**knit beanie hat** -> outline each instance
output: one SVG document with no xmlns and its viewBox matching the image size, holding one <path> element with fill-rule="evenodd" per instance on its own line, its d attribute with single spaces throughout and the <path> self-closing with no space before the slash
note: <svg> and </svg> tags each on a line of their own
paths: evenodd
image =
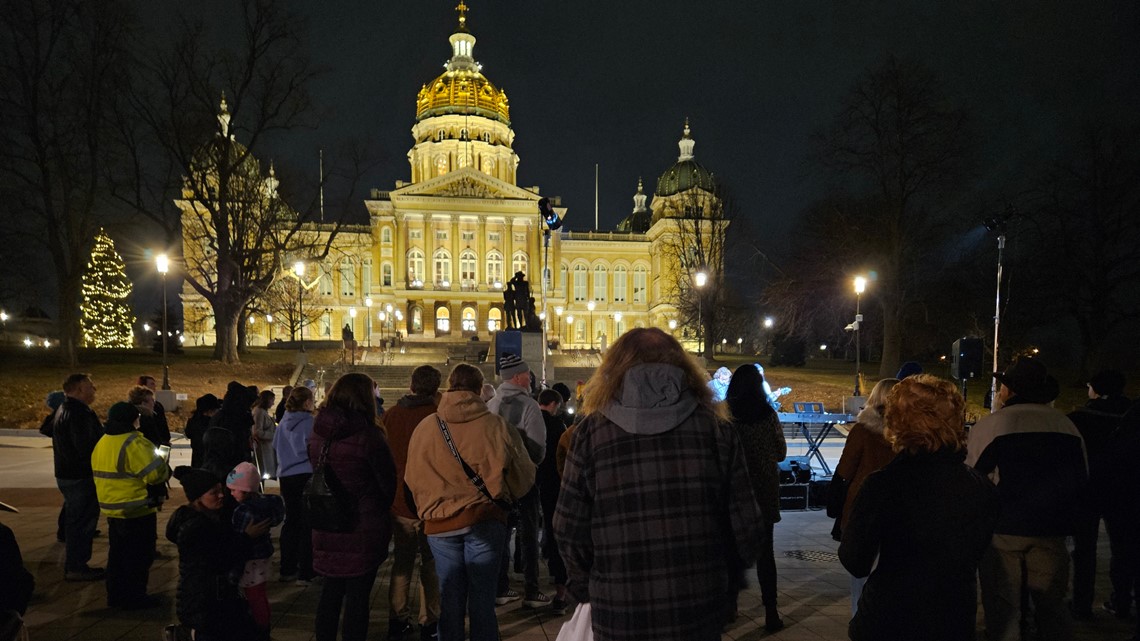
<svg viewBox="0 0 1140 641">
<path fill-rule="evenodd" d="M 241 462 L 230 471 L 226 480 L 226 486 L 232 490 L 238 490 L 246 492 L 253 492 L 258 490 L 260 483 L 260 476 L 256 467 L 251 462 Z"/>
<path fill-rule="evenodd" d="M 1089 384 L 1098 395 L 1109 397 L 1114 397 L 1123 396 L 1126 385 L 1126 380 L 1124 374 L 1118 370 L 1104 370 L 1096 374 L 1089 380 Z"/>
<path fill-rule="evenodd" d="M 49 393 L 46 398 L 45 403 L 49 409 L 50 409 L 54 412 L 56 410 L 62 405 L 66 398 L 66 394 L 61 390 L 56 390 Z"/>
<path fill-rule="evenodd" d="M 500 361 L 500 374 L 503 379 L 509 379 L 520 373 L 531 371 L 529 365 L 519 355 L 508 353 L 501 356 Z"/>
<path fill-rule="evenodd" d="M 188 466 L 177 466 L 172 473 L 181 484 L 189 502 L 193 502 L 221 481 L 214 473 L 207 470 Z"/>
<path fill-rule="evenodd" d="M 108 420 L 127 425 L 132 425 L 140 415 L 140 413 L 136 406 L 126 402 L 121 401 L 112 405 L 108 412 Z"/>
<path fill-rule="evenodd" d="M 213 394 L 208 393 L 200 397 L 196 401 L 196 411 L 203 413 L 213 410 L 221 409 L 221 401 Z"/>
</svg>

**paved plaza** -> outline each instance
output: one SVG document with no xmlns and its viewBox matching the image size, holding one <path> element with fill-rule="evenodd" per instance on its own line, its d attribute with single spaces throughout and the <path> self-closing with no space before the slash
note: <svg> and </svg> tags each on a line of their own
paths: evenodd
<svg viewBox="0 0 1140 641">
<path fill-rule="evenodd" d="M 26 618 L 32 641 L 79 639 L 86 641 L 134 640 L 158 641 L 163 626 L 174 621 L 174 600 L 177 578 L 177 548 L 162 536 L 168 516 L 184 501 L 180 489 L 172 489 L 172 500 L 159 515 L 159 557 L 150 574 L 150 591 L 163 597 L 163 607 L 145 611 L 125 612 L 107 609 L 103 583 L 70 583 L 62 581 L 63 544 L 55 542 L 55 529 L 60 497 L 51 482 L 51 454 L 45 438 L 0 436 L 0 500 L 20 507 L 20 514 L 0 514 L 0 521 L 14 529 L 28 567 L 37 579 L 36 592 Z M 821 511 L 787 511 L 775 529 L 780 606 L 787 628 L 774 634 L 763 630 L 764 611 L 753 573 L 753 585 L 741 596 L 740 619 L 725 632 L 724 639 L 745 640 L 769 638 L 791 641 L 844 640 L 849 613 L 849 578 L 834 555 L 837 544 L 830 539 L 831 520 Z M 278 641 L 302 641 L 312 639 L 313 621 L 320 585 L 269 584 L 274 624 L 272 638 Z M 518 601 L 497 609 L 503 638 L 524 641 L 553 640 L 569 614 L 557 618 L 543 611 L 522 610 Z M 1099 612 L 1094 622 L 1075 624 L 1078 640 L 1126 640 L 1132 625 Z M 387 639 L 389 561 L 382 566 L 372 597 L 370 639 Z M 1098 600 L 1107 596 L 1107 542 L 1102 532 Z M 105 566 L 107 550 L 106 536 L 95 539 L 93 565 Z M 184 448 L 175 448 L 176 462 L 189 454 Z M 522 575 L 512 575 L 512 587 L 521 588 Z M 554 588 L 544 577 L 544 589 L 551 594 Z M 99 528 L 107 532 L 104 520 Z"/>
</svg>

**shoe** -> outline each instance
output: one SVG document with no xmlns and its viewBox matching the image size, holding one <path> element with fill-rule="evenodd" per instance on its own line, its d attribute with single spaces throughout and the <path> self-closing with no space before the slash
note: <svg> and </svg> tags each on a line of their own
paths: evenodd
<svg viewBox="0 0 1140 641">
<path fill-rule="evenodd" d="M 765 628 L 767 631 L 774 632 L 783 629 L 785 625 L 775 606 L 766 606 L 766 615 Z"/>
<path fill-rule="evenodd" d="M 520 599 L 521 596 L 516 590 L 508 589 L 507 591 L 496 596 L 495 602 L 497 606 L 504 605 Z"/>
<path fill-rule="evenodd" d="M 568 609 L 568 603 L 564 600 L 556 597 L 551 601 L 550 608 L 553 615 L 560 616 L 565 614 Z"/>
<path fill-rule="evenodd" d="M 1120 610 L 1117 607 L 1112 601 L 1105 601 L 1102 606 L 1103 610 L 1109 613 L 1119 619 L 1129 619 L 1129 613 L 1127 608 Z"/>
<path fill-rule="evenodd" d="M 99 581 L 105 579 L 105 572 L 104 568 L 98 568 L 86 567 L 79 570 L 65 571 L 65 581 L 73 582 Z"/>
<path fill-rule="evenodd" d="M 546 595 L 538 591 L 535 595 L 526 597 L 523 601 L 522 608 L 533 609 L 551 605 L 551 599 Z"/>
<path fill-rule="evenodd" d="M 388 633 L 388 638 L 393 641 L 404 638 L 402 637 L 407 634 L 414 631 L 415 627 L 410 621 L 401 619 L 389 620 Z"/>
<path fill-rule="evenodd" d="M 438 622 L 434 622 L 423 625 L 420 631 L 420 641 L 438 641 Z"/>
<path fill-rule="evenodd" d="M 163 605 L 161 598 L 156 595 L 143 595 L 145 596 L 118 605 L 118 609 L 125 610 L 139 610 L 155 608 L 159 607 Z"/>
</svg>

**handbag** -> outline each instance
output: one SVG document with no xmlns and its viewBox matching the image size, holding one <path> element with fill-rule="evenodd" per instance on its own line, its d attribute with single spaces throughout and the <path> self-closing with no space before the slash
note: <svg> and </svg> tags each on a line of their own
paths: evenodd
<svg viewBox="0 0 1140 641">
<path fill-rule="evenodd" d="M 454 444 L 448 428 L 446 424 L 438 414 L 436 416 L 439 427 L 444 438 L 451 452 L 455 458 L 461 465 L 467 477 L 480 493 L 505 512 L 510 513 L 514 507 L 511 502 L 503 499 L 497 499 L 492 496 L 481 476 L 470 467 L 463 459 L 457 450 Z"/>
<path fill-rule="evenodd" d="M 826 514 L 829 518 L 840 519 L 842 515 L 849 487 L 849 481 L 835 473 L 832 477 L 827 490 Z"/>
<path fill-rule="evenodd" d="M 355 501 L 340 482 L 328 461 L 329 450 L 334 439 L 328 439 L 323 446 L 319 460 L 303 491 L 302 498 L 312 529 L 331 532 L 347 532 L 353 530 L 357 521 L 357 507 Z"/>
<path fill-rule="evenodd" d="M 570 620 L 563 624 L 556 638 L 556 641 L 593 641 L 591 605 L 587 602 L 578 604 Z"/>
</svg>

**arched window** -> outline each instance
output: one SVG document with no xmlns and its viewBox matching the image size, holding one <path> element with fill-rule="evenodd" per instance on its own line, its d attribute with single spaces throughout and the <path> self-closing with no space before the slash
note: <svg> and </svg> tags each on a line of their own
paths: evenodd
<svg viewBox="0 0 1140 641">
<path fill-rule="evenodd" d="M 576 264 L 573 269 L 573 300 L 579 302 L 587 300 L 587 266 L 580 264 Z"/>
<path fill-rule="evenodd" d="M 382 279 L 381 284 L 385 287 L 391 287 L 393 283 L 393 269 L 392 264 L 387 262 L 382 265 Z"/>
<path fill-rule="evenodd" d="M 629 276 L 629 272 L 623 264 L 613 268 L 613 302 L 626 302 L 626 289 L 627 285 L 626 280 Z"/>
<path fill-rule="evenodd" d="M 580 319 L 575 322 L 575 342 L 582 343 L 586 341 L 586 335 L 587 331 L 585 319 Z"/>
<path fill-rule="evenodd" d="M 449 164 L 447 156 L 442 154 L 437 156 L 435 161 L 436 167 L 436 171 L 437 175 L 443 175 L 447 173 Z"/>
<path fill-rule="evenodd" d="M 476 269 L 477 257 L 474 251 L 468 250 L 464 250 L 460 256 L 460 277 L 461 285 L 466 288 L 474 286 L 476 279 Z"/>
<path fill-rule="evenodd" d="M 483 156 L 481 165 L 483 173 L 490 175 L 494 175 L 494 161 L 491 157 Z"/>
<path fill-rule="evenodd" d="M 331 338 L 332 330 L 332 319 L 330 310 L 326 309 L 323 313 L 321 319 L 321 335 L 327 338 Z"/>
<path fill-rule="evenodd" d="M 503 259 L 501 254 L 496 251 L 490 251 L 487 256 L 487 283 L 492 286 L 497 286 L 502 287 L 503 280 Z"/>
<path fill-rule="evenodd" d="M 594 292 L 593 299 L 599 301 L 606 301 L 607 297 L 607 271 L 605 266 L 600 264 L 595 266 L 594 271 L 594 277 L 593 288 Z"/>
<path fill-rule="evenodd" d="M 413 287 L 417 282 L 421 287 L 425 277 L 425 261 L 423 252 L 417 248 L 408 252 L 407 264 L 409 281 L 412 281 Z"/>
<path fill-rule="evenodd" d="M 434 281 L 437 286 L 449 287 L 451 278 L 451 258 L 449 253 L 443 249 L 438 249 L 433 256 L 433 271 Z"/>
<path fill-rule="evenodd" d="M 411 309 L 411 320 L 409 332 L 418 334 L 423 332 L 423 308 L 417 305 Z"/>
<path fill-rule="evenodd" d="M 322 296 L 331 296 L 333 293 L 333 280 L 330 268 L 326 265 L 323 264 L 319 266 L 320 272 L 320 278 L 319 291 Z"/>
<path fill-rule="evenodd" d="M 470 157 L 467 151 L 460 151 L 457 157 L 457 163 L 459 168 L 463 168 L 467 167 L 470 163 Z"/>
<path fill-rule="evenodd" d="M 502 314 L 502 310 L 496 306 L 489 309 L 488 318 L 488 332 L 495 332 L 501 330 Z"/>
<path fill-rule="evenodd" d="M 487 143 L 491 143 L 492 139 L 491 133 L 486 131 L 481 134 L 481 138 L 483 142 Z"/>
<path fill-rule="evenodd" d="M 471 307 L 464 307 L 461 313 L 461 328 L 463 332 L 477 332 L 477 317 L 476 310 Z"/>
<path fill-rule="evenodd" d="M 439 142 L 443 141 L 446 137 L 446 133 L 444 129 L 439 129 L 436 134 L 436 141 Z"/>
<path fill-rule="evenodd" d="M 646 301 L 647 271 L 645 266 L 639 265 L 634 268 L 633 277 L 633 303 L 643 303 Z"/>
<path fill-rule="evenodd" d="M 435 330 L 437 334 L 445 334 L 450 332 L 450 318 L 449 309 L 445 306 L 436 308 Z"/>
<path fill-rule="evenodd" d="M 391 227 L 385 226 L 381 230 L 381 242 L 386 245 L 391 244 L 392 240 L 392 232 Z"/>
<path fill-rule="evenodd" d="M 519 251 L 514 254 L 512 261 L 512 276 L 520 271 L 527 275 L 527 268 L 528 258 L 526 252 Z"/>
<path fill-rule="evenodd" d="M 469 139 L 469 134 L 468 129 L 464 128 L 463 127 L 460 131 L 460 137 L 459 135 L 460 140 L 464 141 L 468 141 Z"/>
</svg>

